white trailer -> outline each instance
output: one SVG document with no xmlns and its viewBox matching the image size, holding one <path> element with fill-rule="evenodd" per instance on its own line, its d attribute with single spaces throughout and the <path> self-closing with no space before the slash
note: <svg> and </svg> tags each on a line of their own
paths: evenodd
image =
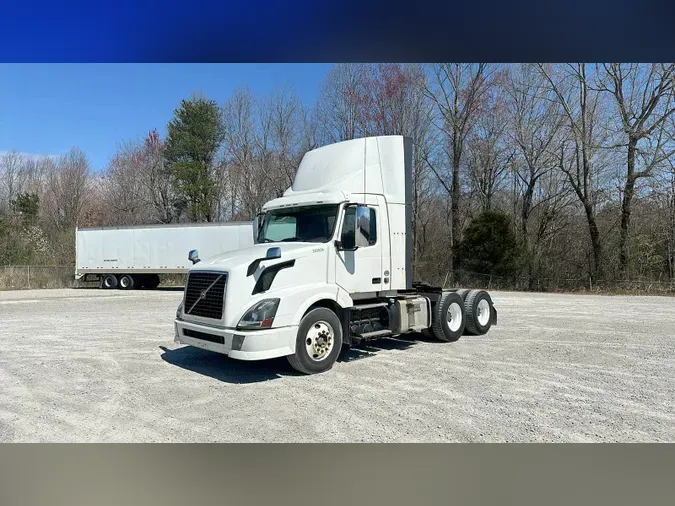
<svg viewBox="0 0 675 506">
<path fill-rule="evenodd" d="M 366 340 L 422 331 L 446 342 L 457 341 L 464 333 L 483 335 L 497 322 L 497 312 L 488 293 L 482 290 L 446 289 L 415 283 L 412 277 L 412 139 L 399 136 L 382 136 L 350 140 L 326 146 L 307 152 L 300 163 L 292 186 L 279 198 L 267 202 L 256 220 L 256 245 L 200 261 L 196 251 L 190 252 L 191 267 L 187 277 L 183 302 L 177 309 L 175 321 L 175 341 L 225 354 L 240 360 L 256 360 L 286 356 L 292 367 L 305 374 L 319 373 L 331 369 L 343 346 Z"/>
<path fill-rule="evenodd" d="M 203 251 L 205 256 L 214 256 L 225 252 L 249 247 L 254 244 L 254 228 L 251 222 L 231 222 L 227 223 L 206 223 L 80 228 L 76 229 L 76 265 L 75 278 L 85 280 L 97 279 L 101 288 L 132 289 L 141 287 L 156 288 L 160 282 L 159 274 L 184 273 L 188 272 L 188 249 L 195 247 Z"/>
</svg>

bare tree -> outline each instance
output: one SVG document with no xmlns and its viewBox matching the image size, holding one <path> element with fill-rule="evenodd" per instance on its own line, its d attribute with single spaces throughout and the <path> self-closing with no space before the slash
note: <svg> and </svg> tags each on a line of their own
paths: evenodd
<svg viewBox="0 0 675 506">
<path fill-rule="evenodd" d="M 256 117 L 256 101 L 249 89 L 243 89 L 235 92 L 223 107 L 223 119 L 225 135 L 223 162 L 226 167 L 226 175 L 231 207 L 230 213 L 232 218 L 245 217 L 252 217 L 264 202 L 265 194 L 260 176 L 257 171 L 256 153 L 258 146 L 255 123 Z"/>
<path fill-rule="evenodd" d="M 602 277 L 602 244 L 596 217 L 596 200 L 598 195 L 594 179 L 597 175 L 596 158 L 600 142 L 598 138 L 598 124 L 600 101 L 598 93 L 594 92 L 590 80 L 587 75 L 587 65 L 582 63 L 566 64 L 556 70 L 539 63 L 538 67 L 565 118 L 571 139 L 561 142 L 557 163 L 558 167 L 565 175 L 583 207 L 586 216 L 592 247 L 592 263 L 590 271 L 591 279 Z"/>
<path fill-rule="evenodd" d="M 467 138 L 467 167 L 473 195 L 476 195 L 480 204 L 481 210 L 492 210 L 495 196 L 500 189 L 507 173 L 507 169 L 512 166 L 515 155 L 515 150 L 510 144 L 507 135 L 508 121 L 505 101 L 502 92 L 496 87 L 488 103 L 483 106 L 483 112 L 477 119 L 473 130 Z"/>
<path fill-rule="evenodd" d="M 271 134 L 271 145 L 276 155 L 276 167 L 279 173 L 278 184 L 282 185 L 284 190 L 292 185 L 297 167 L 304 153 L 303 146 L 303 129 L 305 118 L 303 107 L 293 88 L 289 89 L 280 89 L 273 94 L 268 104 L 269 109 Z"/>
<path fill-rule="evenodd" d="M 668 278 L 672 281 L 675 280 L 675 160 L 669 159 L 668 164 L 669 166 L 664 178 L 665 182 L 665 207 L 666 213 L 665 241 L 666 258 Z"/>
<path fill-rule="evenodd" d="M 527 245 L 528 237 L 528 224 L 533 205 L 533 201 L 538 181 L 545 175 L 556 168 L 558 155 L 558 144 L 561 140 L 564 117 L 559 111 L 554 93 L 547 89 L 545 79 L 535 65 L 524 64 L 514 67 L 507 77 L 505 87 L 509 100 L 509 109 L 511 113 L 512 133 L 513 142 L 518 150 L 522 169 L 515 172 L 523 188 L 520 218 L 522 237 Z"/>
<path fill-rule="evenodd" d="M 175 207 L 175 196 L 170 174 L 166 166 L 163 151 L 163 143 L 156 130 L 152 130 L 144 139 L 122 142 L 119 146 L 100 182 L 100 186 L 107 211 L 101 219 L 108 224 L 131 224 L 170 223 L 178 218 Z"/>
<path fill-rule="evenodd" d="M 489 88 L 489 79 L 493 69 L 486 64 L 468 64 L 444 63 L 431 66 L 432 79 L 425 89 L 427 95 L 436 106 L 439 116 L 437 125 L 446 139 L 446 153 L 450 163 L 450 177 L 432 166 L 433 171 L 443 186 L 451 196 L 451 212 L 452 228 L 451 232 L 452 258 L 456 253 L 461 237 L 460 197 L 461 193 L 460 168 L 467 138 Z M 451 270 L 455 259 L 450 259 Z"/>
<path fill-rule="evenodd" d="M 68 153 L 60 157 L 57 163 L 52 165 L 52 169 L 47 177 L 47 186 L 45 196 L 45 208 L 47 221 L 58 231 L 66 230 L 76 225 L 79 217 L 86 204 L 87 192 L 89 184 L 90 170 L 89 163 L 84 152 L 77 148 L 72 148 Z"/>
<path fill-rule="evenodd" d="M 347 63 L 335 65 L 330 72 L 321 90 L 317 108 L 318 119 L 322 129 L 323 141 L 327 143 L 352 139 L 367 134 L 365 126 L 363 94 L 363 89 L 365 78 L 365 66 L 360 64 Z"/>
<path fill-rule="evenodd" d="M 20 153 L 16 151 L 10 151 L 0 156 L 0 211 L 8 212 L 10 208 L 12 200 L 16 197 L 17 194 L 23 192 L 23 187 L 26 177 L 27 159 Z"/>
<path fill-rule="evenodd" d="M 154 129 L 145 137 L 140 153 L 140 161 L 142 176 L 141 180 L 153 210 L 153 220 L 162 223 L 172 223 L 178 219 L 175 205 L 176 197 L 171 179 L 171 175 L 168 169 L 164 152 L 165 146 L 156 129 Z"/>
<path fill-rule="evenodd" d="M 107 225 L 120 225 L 124 224 L 133 225 L 144 224 L 152 222 L 152 210 L 149 204 L 148 192 L 144 183 L 141 165 L 142 155 L 142 147 L 140 142 L 122 142 L 119 147 L 117 153 L 111 158 L 108 168 L 101 181 L 101 185 L 108 215 L 104 219 Z"/>
<path fill-rule="evenodd" d="M 621 219 L 619 249 L 619 273 L 625 275 L 627 268 L 627 241 L 629 233 L 631 214 L 631 207 L 638 180 L 652 176 L 655 169 L 659 167 L 675 153 L 673 142 L 675 134 L 669 127 L 669 119 L 675 112 L 675 103 L 673 92 L 675 73 L 675 64 L 625 64 L 613 63 L 601 65 L 604 72 L 598 74 L 598 89 L 609 94 L 613 99 L 621 128 L 620 135 L 624 139 L 617 147 L 625 148 L 626 167 L 622 191 Z"/>
</svg>

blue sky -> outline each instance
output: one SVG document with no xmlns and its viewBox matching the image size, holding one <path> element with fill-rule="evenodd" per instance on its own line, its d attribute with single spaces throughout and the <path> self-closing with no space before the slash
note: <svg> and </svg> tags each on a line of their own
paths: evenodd
<svg viewBox="0 0 675 506">
<path fill-rule="evenodd" d="M 120 141 L 137 138 L 155 127 L 163 135 L 174 110 L 183 99 L 200 90 L 221 105 L 236 88 L 247 86 L 259 97 L 280 86 L 293 85 L 302 101 L 308 105 L 315 101 L 322 83 L 332 65 L 326 64 L 74 64 L 1 64 L 0 69 L 0 152 L 12 150 L 41 155 L 58 155 L 77 145 L 86 152 L 94 170 L 104 169 Z"/>
</svg>

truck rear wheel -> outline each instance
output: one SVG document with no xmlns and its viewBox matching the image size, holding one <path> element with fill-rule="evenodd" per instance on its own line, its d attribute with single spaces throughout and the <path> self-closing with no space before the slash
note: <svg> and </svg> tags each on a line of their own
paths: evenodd
<svg viewBox="0 0 675 506">
<path fill-rule="evenodd" d="M 440 298 L 434 308 L 432 318 L 432 330 L 435 337 L 441 341 L 450 342 L 457 341 L 463 334 L 465 327 L 465 317 L 463 303 L 461 296 L 454 292 L 443 292 Z"/>
<path fill-rule="evenodd" d="M 112 289 L 117 288 L 118 284 L 118 280 L 116 276 L 113 274 L 105 274 L 101 279 L 101 288 L 106 289 Z"/>
<path fill-rule="evenodd" d="M 466 315 L 466 329 L 469 334 L 476 335 L 483 335 L 490 329 L 492 322 L 491 318 L 492 306 L 492 302 L 488 293 L 483 290 L 471 290 L 464 301 L 464 307 Z"/>
<path fill-rule="evenodd" d="M 328 371 L 335 363 L 341 351 L 343 340 L 341 322 L 334 312 L 325 308 L 317 308 L 308 312 L 303 318 L 300 323 L 296 340 L 296 350 L 294 354 L 287 357 L 290 364 L 294 369 L 304 374 L 314 374 Z"/>
<path fill-rule="evenodd" d="M 123 274 L 119 279 L 119 288 L 125 290 L 132 290 L 136 286 L 136 282 L 135 278 L 131 275 L 127 274 Z"/>
<path fill-rule="evenodd" d="M 464 301 L 470 291 L 470 289 L 460 288 L 455 291 L 462 299 Z"/>
</svg>

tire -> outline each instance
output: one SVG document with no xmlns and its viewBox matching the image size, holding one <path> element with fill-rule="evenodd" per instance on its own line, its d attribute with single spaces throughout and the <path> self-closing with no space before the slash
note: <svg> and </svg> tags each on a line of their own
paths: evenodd
<svg viewBox="0 0 675 506">
<path fill-rule="evenodd" d="M 325 308 L 317 308 L 308 312 L 302 319 L 299 326 L 296 341 L 296 350 L 294 354 L 287 357 L 289 363 L 295 370 L 304 374 L 316 374 L 330 370 L 336 361 L 341 351 L 343 340 L 341 321 L 334 312 Z M 330 336 L 330 344 L 326 345 L 325 338 Z"/>
<path fill-rule="evenodd" d="M 117 288 L 118 284 L 118 278 L 113 274 L 105 274 L 101 279 L 101 288 L 106 289 L 113 289 Z"/>
<path fill-rule="evenodd" d="M 470 291 L 470 289 L 460 288 L 455 291 L 462 299 L 464 301 Z"/>
<path fill-rule="evenodd" d="M 435 337 L 439 340 L 446 342 L 453 342 L 458 340 L 463 334 L 465 327 L 465 318 L 463 302 L 461 296 L 454 292 L 443 292 L 440 298 L 433 309 L 432 320 L 432 330 Z"/>
<path fill-rule="evenodd" d="M 133 290 L 136 285 L 136 281 L 133 276 L 128 274 L 123 274 L 119 279 L 119 288 L 123 290 Z"/>
<path fill-rule="evenodd" d="M 482 335 L 488 332 L 492 323 L 492 301 L 488 293 L 483 290 L 471 290 L 464 301 L 464 308 L 466 316 L 466 332 L 472 335 Z"/>
</svg>

